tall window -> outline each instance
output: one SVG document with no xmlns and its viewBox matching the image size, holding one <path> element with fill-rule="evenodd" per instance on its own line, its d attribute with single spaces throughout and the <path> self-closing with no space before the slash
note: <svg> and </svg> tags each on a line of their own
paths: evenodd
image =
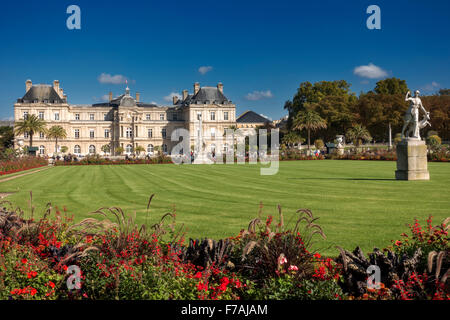
<svg viewBox="0 0 450 320">
<path fill-rule="evenodd" d="M 215 128 L 214 127 L 210 129 L 211 134 L 211 138 L 215 138 Z"/>
<path fill-rule="evenodd" d="M 39 153 L 40 155 L 44 155 L 45 153 L 45 148 L 42 144 L 40 147 L 39 145 Z"/>
<path fill-rule="evenodd" d="M 167 153 L 168 152 L 167 149 L 168 151 L 167 145 L 168 144 L 163 144 L 162 146 L 163 152 Z"/>
<path fill-rule="evenodd" d="M 76 139 L 80 138 L 80 130 L 78 129 L 74 129 L 74 134 Z"/>
<path fill-rule="evenodd" d="M 153 133 L 151 128 L 149 128 L 148 131 L 148 138 L 152 138 L 153 137 Z"/>
<path fill-rule="evenodd" d="M 166 130 L 164 127 L 162 130 L 162 138 L 166 138 Z"/>
<path fill-rule="evenodd" d="M 40 132 L 39 135 L 40 138 L 43 139 L 45 138 L 45 134 L 42 132 Z"/>
<path fill-rule="evenodd" d="M 225 143 L 223 147 L 224 153 L 227 153 L 229 148 L 228 143 Z"/>
<path fill-rule="evenodd" d="M 147 152 L 151 154 L 153 154 L 154 150 L 154 146 L 151 144 L 150 143 L 147 147 Z"/>
<path fill-rule="evenodd" d="M 39 119 L 44 120 L 44 111 L 39 111 L 39 117 L 38 115 Z"/>
<path fill-rule="evenodd" d="M 90 138 L 94 138 L 95 136 L 95 130 L 94 129 L 90 129 Z"/>
<path fill-rule="evenodd" d="M 105 122 L 106 121 L 108 117 L 107 118 L 107 113 L 104 113 L 103 115 L 104 117 Z"/>
<path fill-rule="evenodd" d="M 55 112 L 54 115 L 54 120 L 58 121 L 60 119 L 59 114 L 59 112 Z"/>
<path fill-rule="evenodd" d="M 128 144 L 126 147 L 126 153 L 132 153 L 132 150 L 133 148 L 131 144 Z"/>
<path fill-rule="evenodd" d="M 90 114 L 89 116 L 91 121 L 94 120 L 94 114 Z"/>
<path fill-rule="evenodd" d="M 132 128 L 128 127 L 126 129 L 126 136 L 127 138 L 131 138 L 132 136 Z"/>
<path fill-rule="evenodd" d="M 173 113 L 172 115 L 172 119 L 175 121 L 179 120 L 178 119 L 178 114 L 177 113 Z"/>
<path fill-rule="evenodd" d="M 89 148 L 89 154 L 95 154 L 96 150 L 95 146 L 94 145 L 90 145 Z"/>
<path fill-rule="evenodd" d="M 214 121 L 215 119 L 215 112 L 213 111 L 211 112 L 210 113 L 210 120 Z"/>
<path fill-rule="evenodd" d="M 160 120 L 164 120 L 165 118 L 165 117 L 164 113 L 161 113 L 160 116 Z"/>
<path fill-rule="evenodd" d="M 24 111 L 23 114 L 23 118 L 25 121 L 28 117 L 28 113 L 29 115 L 28 111 Z"/>
<path fill-rule="evenodd" d="M 224 112 L 224 120 L 229 120 L 229 113 L 228 112 Z"/>
<path fill-rule="evenodd" d="M 146 120 L 151 120 L 151 114 L 146 114 Z"/>
<path fill-rule="evenodd" d="M 75 115 L 75 120 L 80 120 L 80 114 L 78 113 L 76 114 Z"/>
<path fill-rule="evenodd" d="M 74 153 L 76 154 L 80 154 L 81 153 L 81 149 L 79 145 L 75 145 L 74 148 Z"/>
<path fill-rule="evenodd" d="M 24 132 L 24 138 L 29 138 L 29 133 L 28 132 Z"/>
<path fill-rule="evenodd" d="M 110 130 L 109 129 L 105 129 L 104 132 L 104 136 L 105 138 L 109 138 L 110 136 Z"/>
</svg>

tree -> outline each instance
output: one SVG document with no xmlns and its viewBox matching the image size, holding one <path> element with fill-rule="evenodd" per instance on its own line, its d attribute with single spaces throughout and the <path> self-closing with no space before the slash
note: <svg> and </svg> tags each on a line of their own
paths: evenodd
<svg viewBox="0 0 450 320">
<path fill-rule="evenodd" d="M 107 145 L 103 145 L 101 148 L 101 151 L 106 154 L 109 153 L 110 153 L 110 145 L 106 144 Z"/>
<path fill-rule="evenodd" d="M 139 156 L 141 152 L 145 152 L 145 148 L 142 146 L 138 145 L 137 147 L 136 145 L 135 151 L 137 154 Z"/>
<path fill-rule="evenodd" d="M 13 127 L 7 126 L 0 126 L 0 150 L 4 150 L 13 147 L 14 143 L 13 144 L 14 136 L 14 131 Z"/>
<path fill-rule="evenodd" d="M 29 137 L 29 146 L 32 147 L 33 137 L 35 133 L 46 133 L 47 129 L 46 128 L 46 124 L 44 120 L 40 119 L 35 115 L 28 115 L 24 120 L 20 121 L 15 124 L 15 134 L 17 135 L 21 135 L 27 133 L 28 133 Z"/>
<path fill-rule="evenodd" d="M 369 132 L 365 127 L 358 124 L 354 126 L 347 131 L 346 137 L 353 142 L 356 147 L 359 147 L 363 140 L 366 141 L 370 141 L 372 138 Z"/>
<path fill-rule="evenodd" d="M 297 133 L 293 131 L 291 131 L 283 136 L 282 141 L 282 143 L 289 147 L 290 148 L 292 147 L 296 144 L 302 143 L 306 140 L 303 138 Z"/>
<path fill-rule="evenodd" d="M 450 94 L 450 89 L 443 88 L 445 89 L 440 89 L 439 91 L 439 95 L 442 96 L 449 96 Z"/>
<path fill-rule="evenodd" d="M 57 149 L 58 139 L 65 139 L 67 136 L 67 134 L 64 128 L 60 126 L 56 125 L 54 126 L 52 126 L 47 132 L 47 138 L 51 139 L 55 139 L 55 153 L 57 153 Z"/>
<path fill-rule="evenodd" d="M 115 150 L 116 154 L 120 155 L 124 152 L 124 148 L 120 146 L 116 147 Z"/>
<path fill-rule="evenodd" d="M 406 94 L 406 92 L 410 91 L 407 86 L 406 81 L 393 77 L 394 78 L 389 78 L 378 81 L 374 90 L 375 93 L 380 94 L 386 94 L 393 95 L 397 94 L 404 95 Z"/>
<path fill-rule="evenodd" d="M 292 128 L 295 116 L 297 115 L 299 111 L 305 111 L 307 103 L 319 103 L 323 98 L 331 96 L 337 96 L 342 97 L 350 103 L 354 103 L 357 99 L 354 93 L 350 92 L 350 84 L 343 80 L 339 80 L 335 81 L 322 81 L 314 83 L 314 85 L 309 82 L 302 82 L 292 100 L 286 101 L 284 108 L 288 110 L 289 114 L 288 123 L 287 125 L 289 129 Z"/>
<path fill-rule="evenodd" d="M 306 110 L 304 111 L 300 111 L 296 116 L 293 121 L 293 129 L 300 130 L 307 129 L 307 134 L 308 150 L 310 150 L 310 136 L 311 131 L 315 131 L 319 129 L 322 129 L 327 127 L 326 121 L 322 118 L 321 118 L 319 114 L 314 111 L 310 110 Z"/>
<path fill-rule="evenodd" d="M 68 147 L 66 146 L 62 146 L 61 148 L 61 152 L 64 153 L 66 153 L 68 151 Z"/>
</svg>

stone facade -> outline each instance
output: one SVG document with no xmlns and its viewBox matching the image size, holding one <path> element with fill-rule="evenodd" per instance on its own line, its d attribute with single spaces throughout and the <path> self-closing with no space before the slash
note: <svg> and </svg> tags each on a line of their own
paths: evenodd
<svg viewBox="0 0 450 320">
<path fill-rule="evenodd" d="M 169 153 L 174 145 L 179 142 L 171 142 L 171 133 L 178 128 L 189 129 L 191 142 L 193 146 L 198 130 L 198 114 L 202 113 L 203 125 L 203 135 L 209 151 L 218 148 L 225 148 L 224 144 L 216 140 L 223 135 L 225 129 L 236 125 L 235 105 L 223 95 L 223 86 L 220 82 L 216 87 L 201 87 L 198 83 L 194 83 L 194 92 L 190 95 L 187 90 L 183 90 L 182 98 L 175 97 L 172 106 L 160 106 L 139 101 L 140 94 L 136 92 L 136 97 L 131 96 L 128 86 L 125 93 L 114 99 L 110 93 L 109 102 L 87 105 L 75 105 L 67 103 L 67 98 L 56 79 L 52 85 L 33 85 L 31 80 L 26 80 L 26 94 L 14 104 L 14 118 L 15 122 L 23 120 L 27 115 L 34 114 L 44 120 L 49 128 L 54 125 L 59 125 L 66 130 L 67 138 L 58 142 L 58 151 L 62 145 L 68 148 L 67 153 L 79 155 L 96 154 L 104 154 L 101 147 L 108 145 L 111 151 L 106 154 L 116 154 L 117 147 L 122 147 L 125 154 L 132 154 L 137 146 L 145 147 L 145 154 L 155 155 L 157 145 L 163 153 Z M 39 147 L 38 154 L 53 156 L 55 149 L 55 141 L 49 139 L 44 135 L 38 133 L 33 136 L 33 146 Z M 25 135 L 15 137 L 15 143 L 21 142 L 26 147 L 29 143 L 29 138 Z"/>
</svg>

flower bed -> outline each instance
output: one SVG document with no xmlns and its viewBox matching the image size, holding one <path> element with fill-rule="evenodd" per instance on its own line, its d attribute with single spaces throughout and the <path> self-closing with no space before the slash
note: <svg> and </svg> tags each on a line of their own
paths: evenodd
<svg viewBox="0 0 450 320">
<path fill-rule="evenodd" d="M 18 172 L 31 169 L 48 165 L 48 161 L 46 159 L 39 157 L 19 157 L 21 158 L 16 158 L 5 160 L 0 161 L 0 176 L 4 175 Z"/>
<path fill-rule="evenodd" d="M 11 211 L 0 211 L 0 299 L 212 299 L 327 299 L 450 299 L 449 281 L 450 261 L 447 227 L 444 223 L 432 228 L 430 216 L 426 229 L 422 229 L 417 221 L 411 228 L 412 238 L 402 235 L 402 240 L 394 241 L 388 255 L 375 250 L 368 261 L 357 248 L 352 254 L 344 250 L 336 260 L 311 250 L 311 241 L 317 236 L 324 236 L 310 210 L 298 210 L 299 217 L 293 228 L 284 226 L 282 211 L 276 224 L 271 215 L 265 220 L 256 218 L 235 237 L 216 241 L 209 239 L 184 241 L 183 230 L 175 227 L 175 213 L 167 213 L 150 231 L 143 227 L 139 227 L 118 208 L 102 209 L 95 213 L 107 217 L 113 217 L 115 221 L 90 218 L 76 224 L 63 212 L 49 208 L 44 218 L 37 221 L 26 219 Z M 366 264 L 375 264 L 382 268 L 382 280 L 376 289 L 365 286 L 367 281 Z"/>
<path fill-rule="evenodd" d="M 136 164 L 165 164 L 172 163 L 171 157 L 164 156 L 160 156 L 152 158 L 146 159 L 134 159 L 112 160 L 107 158 L 103 158 L 98 156 L 90 156 L 78 161 L 66 161 L 58 160 L 54 162 L 54 166 L 65 166 L 88 165 L 113 165 Z"/>
</svg>

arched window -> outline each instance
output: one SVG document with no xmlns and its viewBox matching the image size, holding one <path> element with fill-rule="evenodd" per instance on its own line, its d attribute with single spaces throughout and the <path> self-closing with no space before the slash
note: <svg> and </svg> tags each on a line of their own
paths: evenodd
<svg viewBox="0 0 450 320">
<path fill-rule="evenodd" d="M 163 144 L 162 146 L 163 152 L 167 153 L 168 147 L 167 149 L 167 144 Z"/>
<path fill-rule="evenodd" d="M 74 149 L 74 153 L 76 154 L 80 154 L 81 153 L 81 149 L 79 145 L 75 145 Z"/>
<path fill-rule="evenodd" d="M 90 145 L 89 148 L 89 154 L 95 154 L 96 150 L 95 146 L 94 145 Z"/>
<path fill-rule="evenodd" d="M 45 148 L 42 144 L 40 147 L 39 145 L 39 153 L 40 155 L 44 155 L 45 153 Z"/>
<path fill-rule="evenodd" d="M 151 144 L 150 143 L 147 147 L 147 152 L 151 154 L 153 154 L 154 150 L 154 146 Z"/>
<path fill-rule="evenodd" d="M 126 147 L 126 153 L 130 154 L 131 152 L 132 154 L 132 150 L 133 148 L 131 144 L 128 144 Z"/>
</svg>

